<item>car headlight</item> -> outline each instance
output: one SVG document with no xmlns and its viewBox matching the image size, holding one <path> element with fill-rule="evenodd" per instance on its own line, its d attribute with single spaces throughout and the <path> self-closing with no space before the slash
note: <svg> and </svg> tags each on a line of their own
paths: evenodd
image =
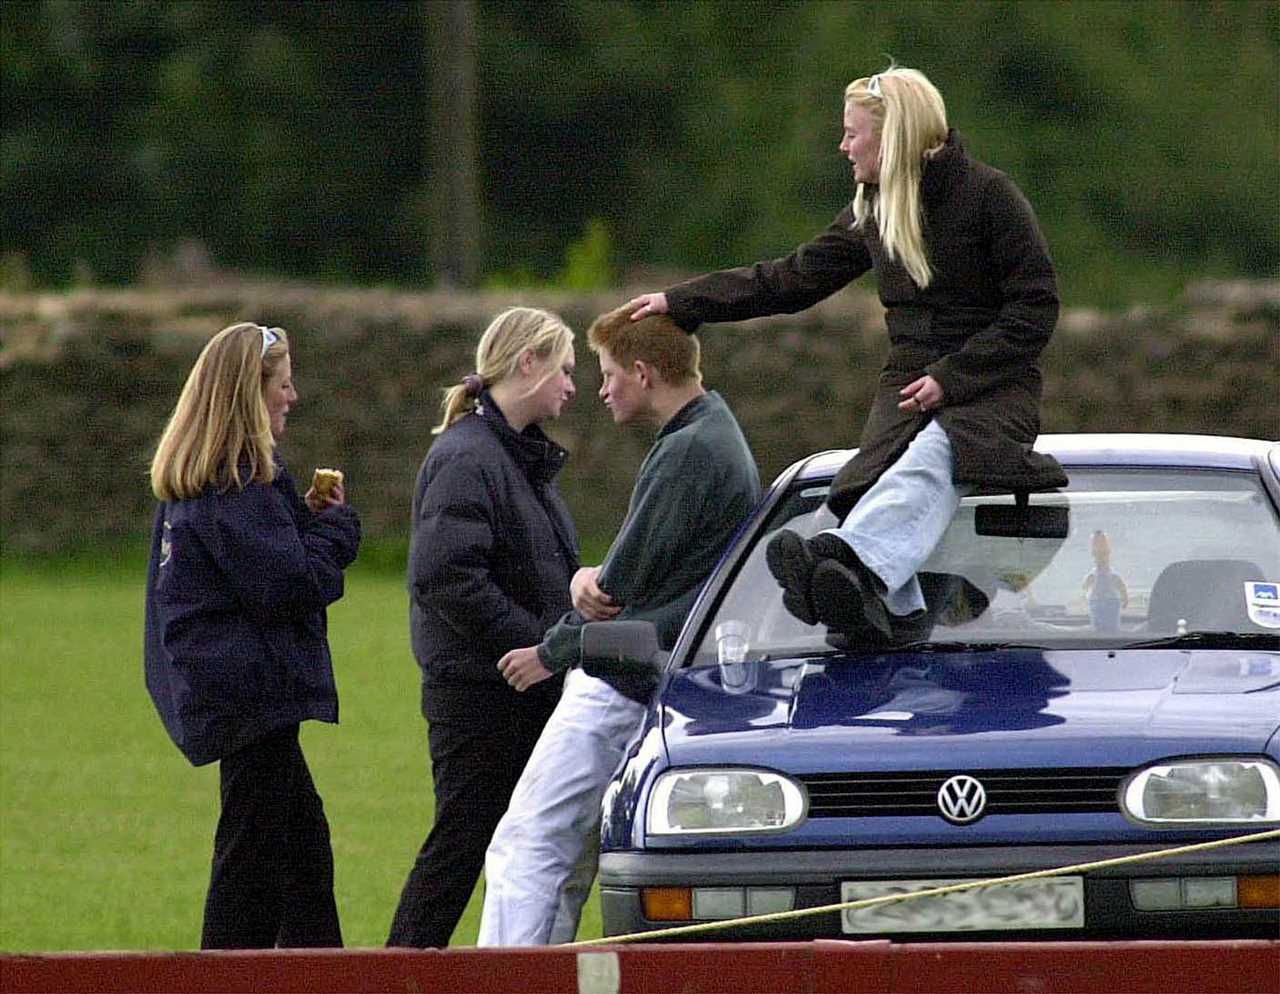
<svg viewBox="0 0 1280 994">
<path fill-rule="evenodd" d="M 1189 824 L 1260 822 L 1280 820 L 1280 767 L 1268 759 L 1226 758 L 1208 758 L 1172 761 L 1151 766 L 1135 774 L 1121 790 L 1122 807 L 1127 815 L 1140 822 L 1173 827 Z"/>
<path fill-rule="evenodd" d="M 762 770 L 721 768 L 665 771 L 658 779 L 651 795 L 648 813 L 648 832 L 655 835 L 676 834 L 779 831 L 792 827 L 804 818 L 808 796 L 798 783 L 781 774 Z"/>
</svg>

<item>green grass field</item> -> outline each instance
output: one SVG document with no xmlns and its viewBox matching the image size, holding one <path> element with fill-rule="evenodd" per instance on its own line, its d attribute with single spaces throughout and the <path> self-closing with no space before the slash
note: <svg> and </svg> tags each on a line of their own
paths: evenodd
<svg viewBox="0 0 1280 994">
<path fill-rule="evenodd" d="M 144 687 L 141 655 L 144 567 L 141 563 L 2 564 L 0 568 L 0 951 L 116 950 L 179 950 L 197 948 L 217 807 L 218 767 L 192 768 L 168 740 Z M 419 676 L 408 646 L 406 597 L 400 572 L 358 563 L 348 572 L 347 595 L 330 610 L 331 641 L 340 695 L 341 725 L 304 724 L 303 745 L 330 821 L 335 852 L 337 897 L 346 944 L 357 948 L 383 945 L 407 870 L 433 818 L 424 722 L 419 711 Z M 454 945 L 474 944 L 480 909 L 479 887 L 453 938 Z M 580 937 L 600 935 L 598 898 L 593 895 L 585 910 Z"/>
</svg>

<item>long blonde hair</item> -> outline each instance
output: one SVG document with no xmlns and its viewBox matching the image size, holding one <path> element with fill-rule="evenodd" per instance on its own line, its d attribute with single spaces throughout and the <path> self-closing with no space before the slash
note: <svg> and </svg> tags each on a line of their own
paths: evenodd
<svg viewBox="0 0 1280 994">
<path fill-rule="evenodd" d="M 274 443 L 265 398 L 264 385 L 288 352 L 288 339 L 283 329 L 242 322 L 228 326 L 213 337 L 202 350 L 188 376 L 175 407 L 157 445 L 149 472 L 153 493 L 159 500 L 177 500 L 199 496 L 210 484 L 222 490 L 241 489 L 250 481 L 272 482 L 275 476 Z M 241 479 L 241 465 L 248 466 L 248 479 Z"/>
<path fill-rule="evenodd" d="M 845 89 L 845 102 L 861 105 L 871 114 L 880 135 L 879 193 L 869 198 L 864 184 L 859 184 L 854 200 L 854 212 L 857 226 L 866 223 L 870 215 L 877 223 L 881 243 L 890 259 L 898 259 L 919 288 L 927 287 L 933 278 L 923 234 L 921 186 L 926 160 L 938 152 L 945 142 L 948 131 L 944 98 L 920 71 L 891 64 L 884 72 L 852 81 Z"/>
<path fill-rule="evenodd" d="M 494 318 L 481 336 L 475 354 L 475 372 L 467 377 L 471 384 L 465 382 L 445 388 L 443 392 L 441 422 L 432 429 L 432 434 L 439 434 L 475 408 L 480 390 L 500 382 L 515 372 L 525 351 L 530 349 L 539 359 L 554 358 L 547 375 L 531 389 L 535 392 L 572 354 L 574 334 L 559 316 L 546 310 L 519 306 L 507 309 Z"/>
</svg>

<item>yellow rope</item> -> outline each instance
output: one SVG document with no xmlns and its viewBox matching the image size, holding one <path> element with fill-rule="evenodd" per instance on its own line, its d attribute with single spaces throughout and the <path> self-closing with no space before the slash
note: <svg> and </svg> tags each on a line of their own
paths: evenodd
<svg viewBox="0 0 1280 994">
<path fill-rule="evenodd" d="M 1198 852 L 1233 845 L 1280 839 L 1280 829 L 1265 832 L 1056 868 L 1018 874 L 997 878 L 976 880 L 901 894 L 888 895 L 816 907 L 666 928 L 650 931 L 580 941 L 567 944 L 568 948 L 649 940 L 712 931 L 748 924 L 761 924 L 841 910 L 860 909 L 877 905 L 960 892 L 978 888 L 1074 873 L 1082 873 L 1098 869 Z"/>
</svg>

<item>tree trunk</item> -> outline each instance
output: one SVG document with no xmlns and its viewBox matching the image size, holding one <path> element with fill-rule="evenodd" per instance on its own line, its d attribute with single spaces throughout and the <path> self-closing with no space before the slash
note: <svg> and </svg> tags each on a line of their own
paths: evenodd
<svg viewBox="0 0 1280 994">
<path fill-rule="evenodd" d="M 475 61 L 476 45 L 476 0 L 423 0 L 423 12 L 430 56 L 431 102 L 431 124 L 428 130 L 427 160 L 432 166 L 429 178 L 431 223 L 429 263 L 435 283 L 461 287 L 475 287 L 479 270 L 479 232 Z"/>
</svg>

